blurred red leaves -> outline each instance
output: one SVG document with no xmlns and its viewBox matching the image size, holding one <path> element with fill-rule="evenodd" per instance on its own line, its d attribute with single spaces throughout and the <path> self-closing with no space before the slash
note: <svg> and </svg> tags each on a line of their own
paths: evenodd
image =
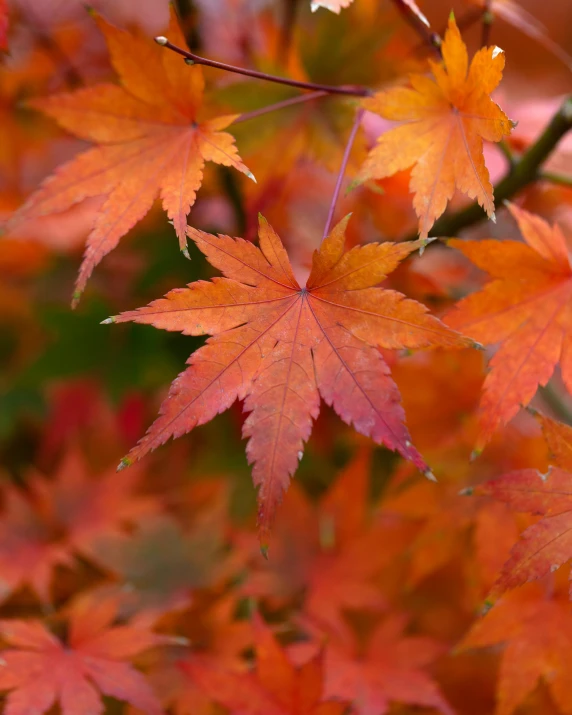
<svg viewBox="0 0 572 715">
<path fill-rule="evenodd" d="M 568 135 L 511 196 L 520 232 L 506 208 L 497 205 L 498 225 L 470 226 L 440 242 L 402 241 L 446 209 L 443 224 L 478 209 L 453 192 L 474 196 L 492 212 L 491 181 L 526 173 L 527 157 L 546 150 L 551 122 L 568 122 L 563 94 L 570 89 L 565 50 L 572 9 L 564 2 L 546 4 L 539 18 L 533 0 L 455 3 L 456 25 L 445 2 L 314 2 L 335 11 L 311 13 L 307 0 L 201 0 L 171 16 L 168 39 L 215 59 L 291 79 L 356 88 L 372 111 L 365 113 L 343 177 L 337 176 L 358 101 L 357 97 L 296 94 L 299 90 L 185 62 L 151 39 L 169 17 L 167 2 L 95 2 L 96 19 L 79 2 L 0 0 L 0 211 L 9 228 L 0 238 L 0 706 L 5 715 L 221 715 L 373 715 L 405 713 L 566 715 L 572 701 L 570 596 L 572 447 L 568 336 L 570 190 Z M 113 466 L 141 435 L 163 402 L 163 412 L 130 459 L 185 431 L 192 433 L 117 475 Z M 70 313 L 67 301 L 87 236 L 89 249 L 79 288 L 94 265 L 125 236 L 95 275 L 78 311 Z M 268 561 L 260 556 L 251 473 L 239 438 L 242 429 L 259 492 L 264 543 L 277 502 Z M 421 10 L 446 33 L 440 62 L 435 41 L 421 45 L 412 28 L 424 22 Z M 511 127 L 496 100 L 519 122 L 494 166 L 488 140 L 506 136 Z M 250 345 L 249 361 L 224 379 L 228 353 Z M 351 213 L 353 217 L 322 242 L 324 222 Z M 122 326 L 99 327 L 104 316 L 121 313 Z M 256 238 L 257 212 L 267 215 L 276 233 L 265 222 Z M 167 388 L 188 353 L 192 353 L 187 370 Z M 258 185 L 241 178 L 246 165 L 256 173 Z M 427 461 L 438 483 L 420 478 Z M 77 170 L 92 161 L 97 180 Z M 488 442 L 487 450 L 473 462 L 470 451 Z M 192 262 L 180 258 L 190 235 Z M 168 215 L 149 210 L 158 196 Z M 491 95 L 503 72 L 503 96 Z M 359 188 L 351 179 L 376 175 Z"/>
</svg>

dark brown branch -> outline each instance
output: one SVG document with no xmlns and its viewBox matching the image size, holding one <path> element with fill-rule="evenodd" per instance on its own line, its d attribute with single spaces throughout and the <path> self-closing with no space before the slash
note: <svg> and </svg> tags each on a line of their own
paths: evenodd
<svg viewBox="0 0 572 715">
<path fill-rule="evenodd" d="M 325 93 L 357 97 L 365 97 L 370 96 L 374 93 L 368 88 L 359 86 L 332 86 L 294 80 L 235 66 L 201 57 L 189 51 L 172 44 L 167 38 L 161 36 L 154 39 L 158 44 L 181 55 L 190 64 L 207 66 L 254 78 L 289 86 L 309 91 L 320 91 Z"/>
</svg>

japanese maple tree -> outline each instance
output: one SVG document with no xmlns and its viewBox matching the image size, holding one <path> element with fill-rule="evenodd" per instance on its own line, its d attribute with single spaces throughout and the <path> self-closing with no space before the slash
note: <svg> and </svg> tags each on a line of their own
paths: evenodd
<svg viewBox="0 0 572 715">
<path fill-rule="evenodd" d="M 570 570 L 572 559 L 572 268 L 572 97 L 570 93 L 572 5 L 564 0 L 257 0 L 96 0 L 88 11 L 79 0 L 0 0 L 0 711 L 9 715 L 375 715 L 401 713 L 566 715 L 572 712 L 572 636 Z"/>
</svg>

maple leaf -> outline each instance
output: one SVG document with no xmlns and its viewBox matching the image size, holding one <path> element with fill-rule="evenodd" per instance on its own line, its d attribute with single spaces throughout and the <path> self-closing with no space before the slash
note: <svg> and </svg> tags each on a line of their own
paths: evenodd
<svg viewBox="0 0 572 715">
<path fill-rule="evenodd" d="M 99 715 L 105 711 L 100 693 L 128 702 L 152 715 L 160 715 L 162 711 L 158 700 L 143 676 L 128 661 L 142 651 L 169 641 L 166 637 L 132 625 L 112 626 L 116 613 L 116 603 L 110 600 L 101 601 L 86 598 L 74 602 L 68 621 L 69 635 L 66 644 L 55 637 L 40 620 L 0 620 L 0 636 L 13 647 L 1 651 L 0 690 L 10 691 L 6 697 L 4 715 L 28 715 L 45 713 L 59 700 L 63 715 Z"/>
<path fill-rule="evenodd" d="M 418 521 L 419 527 L 409 546 L 402 549 L 407 562 L 409 588 L 417 587 L 421 581 L 453 562 L 462 573 L 467 592 L 467 601 L 473 606 L 478 604 L 486 594 L 499 572 L 518 534 L 514 519 L 504 504 L 492 504 L 485 500 L 469 500 L 459 494 L 459 481 L 450 481 L 437 490 L 425 490 L 425 483 L 411 486 L 385 498 L 381 506 L 384 511 L 400 515 L 406 519 Z"/>
<path fill-rule="evenodd" d="M 158 506 L 152 499 L 135 496 L 133 492 L 141 473 L 137 471 L 128 479 L 118 479 L 115 470 L 109 470 L 97 479 L 90 479 L 83 455 L 73 448 L 62 461 L 52 482 L 34 472 L 27 481 L 27 492 L 9 486 L 4 488 L 4 514 L 0 524 L 0 596 L 6 596 L 21 585 L 30 584 L 43 601 L 49 601 L 49 588 L 53 569 L 58 565 L 73 565 L 73 553 L 81 553 L 92 559 L 96 557 L 93 548 L 97 539 L 120 534 L 126 524 L 157 511 Z"/>
<path fill-rule="evenodd" d="M 531 584 L 508 594 L 491 609 L 482 620 L 476 622 L 460 645 L 461 649 L 486 647 L 506 643 L 500 667 L 496 715 L 511 715 L 533 691 L 541 678 L 546 684 L 554 701 L 563 713 L 571 713 L 572 683 L 569 666 L 572 656 L 572 620 L 569 604 L 560 599 L 547 599 L 545 590 Z"/>
<path fill-rule="evenodd" d="M 541 578 L 554 571 L 572 558 L 572 428 L 540 415 L 536 415 L 558 466 L 543 474 L 533 468 L 510 472 L 497 479 L 484 483 L 475 489 L 475 494 L 486 494 L 506 503 L 516 511 L 529 513 L 544 517 L 521 533 L 521 540 L 513 546 L 510 557 L 503 567 L 502 571 L 489 596 L 493 600 L 506 591 L 529 581 Z"/>
<path fill-rule="evenodd" d="M 488 240 L 470 241 L 453 240 L 449 242 L 494 279 L 484 289 L 461 300 L 445 320 L 452 327 L 463 330 L 485 344 L 501 344 L 490 363 L 490 371 L 484 382 L 484 391 L 480 404 L 480 435 L 475 448 L 480 451 L 498 427 L 508 422 L 518 411 L 521 405 L 527 405 L 535 394 L 538 386 L 548 382 L 560 358 L 564 384 L 572 392 L 572 365 L 569 358 L 572 341 L 568 330 L 572 316 L 569 305 L 572 294 L 572 273 L 566 241 L 558 226 L 551 227 L 539 217 L 511 205 L 510 209 L 526 242 Z"/>
<path fill-rule="evenodd" d="M 0 50 L 7 51 L 8 47 L 8 25 L 9 21 L 8 16 L 8 11 L 7 0 L 0 0 Z"/>
<path fill-rule="evenodd" d="M 346 703 L 323 697 L 324 669 L 323 659 L 320 654 L 301 667 L 295 667 L 275 639 L 270 630 L 257 616 L 254 623 L 256 650 L 256 671 L 251 674 L 241 674 L 223 669 L 215 663 L 206 664 L 197 659 L 182 665 L 191 678 L 217 702 L 228 708 L 232 714 L 241 715 L 342 715 L 346 709 Z"/>
<path fill-rule="evenodd" d="M 384 715 L 390 711 L 391 703 L 405 703 L 422 707 L 433 708 L 446 715 L 452 715 L 453 711 L 441 693 L 438 686 L 423 669 L 438 658 L 445 650 L 441 644 L 431 638 L 420 636 L 404 636 L 403 632 L 407 624 L 407 616 L 395 612 L 379 624 L 370 635 L 367 646 L 362 650 L 355 639 L 349 642 L 330 639 L 325 649 L 325 696 L 351 701 L 355 715 Z M 297 660 L 315 651 L 315 643 L 295 647 Z"/>
<path fill-rule="evenodd" d="M 362 107 L 401 124 L 381 135 L 358 175 L 358 180 L 380 179 L 412 167 L 410 189 L 414 194 L 414 207 L 418 217 L 421 238 L 425 238 L 436 220 L 444 211 L 456 188 L 479 202 L 489 217 L 494 218 L 493 190 L 483 156 L 483 140 L 498 142 L 510 133 L 513 124 L 489 96 L 500 82 L 505 62 L 504 53 L 495 47 L 483 48 L 476 53 L 469 68 L 467 49 L 452 16 L 442 44 L 443 65 L 429 60 L 434 80 L 418 73 L 410 76 L 410 87 L 397 87 L 363 100 Z"/>
<path fill-rule="evenodd" d="M 218 668 L 223 668 L 237 672 L 245 672 L 248 666 L 243 656 L 244 651 L 253 645 L 253 629 L 250 620 L 243 619 L 237 620 L 236 615 L 239 604 L 235 594 L 230 594 L 213 603 L 213 594 L 209 591 L 189 610 L 182 613 L 176 625 L 182 627 L 182 634 L 193 644 L 193 653 L 187 658 L 181 659 L 181 647 L 161 648 L 151 652 L 145 659 L 145 672 L 154 689 L 159 695 L 164 706 L 176 715 L 214 715 L 219 712 L 219 708 L 205 692 L 184 670 L 184 663 L 192 664 L 197 658 L 203 663 L 215 663 Z"/>
<path fill-rule="evenodd" d="M 3 513 L 0 522 L 0 600 L 4 600 L 21 585 L 30 584 L 43 602 L 49 602 L 49 588 L 53 569 L 58 565 L 70 565 L 73 561 L 68 548 L 60 542 L 55 540 L 53 532 L 39 517 L 31 502 L 24 493 L 12 486 L 5 486 L 3 490 Z"/>
<path fill-rule="evenodd" d="M 425 307 L 398 294 L 375 286 L 409 254 L 424 242 L 369 244 L 344 253 L 344 234 L 349 216 L 338 224 L 314 255 L 312 269 L 304 289 L 295 278 L 280 239 L 264 219 L 260 218 L 260 249 L 242 239 L 210 235 L 189 227 L 188 234 L 212 264 L 227 277 L 196 282 L 140 309 L 121 314 L 104 322 L 134 321 L 190 335 L 215 335 L 189 358 L 189 367 L 174 382 L 155 423 L 121 463 L 121 468 L 144 456 L 147 452 L 209 420 L 240 398 L 249 416 L 244 423 L 243 435 L 248 438 L 247 457 L 253 465 L 253 481 L 259 488 L 259 522 L 261 542 L 266 547 L 271 519 L 297 465 L 319 409 L 320 396 L 348 423 L 373 440 L 398 452 L 425 473 L 428 467 L 410 441 L 396 387 L 377 347 L 389 348 L 475 345 L 428 314 Z"/>
<path fill-rule="evenodd" d="M 105 37 L 113 65 L 121 80 L 121 86 L 106 84 L 34 100 L 32 105 L 57 121 L 61 126 L 79 137 L 97 144 L 56 170 L 12 218 L 10 226 L 22 220 L 62 211 L 88 197 L 107 195 L 87 240 L 87 247 L 77 280 L 74 301 L 78 300 L 94 267 L 115 247 L 122 236 L 147 214 L 158 194 L 178 236 L 181 250 L 186 253 L 186 236 L 187 216 L 201 184 L 204 164 L 209 161 L 235 168 L 254 179 L 240 160 L 232 136 L 223 131 L 237 115 L 219 117 L 199 122 L 198 115 L 203 101 L 204 81 L 201 68 L 197 66 L 189 68 L 173 53 L 165 51 L 150 39 L 123 32 L 99 18 L 98 24 Z M 184 47 L 185 41 L 173 10 L 169 31 L 173 41 Z"/>
<path fill-rule="evenodd" d="M 374 579 L 407 546 L 404 536 L 394 524 L 383 520 L 375 522 L 369 518 L 369 494 L 371 466 L 371 449 L 362 448 L 341 472 L 316 509 L 295 483 L 289 491 L 274 526 L 273 558 L 262 565 L 259 553 L 251 573 L 242 589 L 246 596 L 264 600 L 265 607 L 281 610 L 304 595 L 302 611 L 305 617 L 334 633 L 346 634 L 349 628 L 343 612 L 349 610 L 365 610 L 378 612 L 388 605 Z M 384 549 L 377 548 L 383 542 Z"/>
</svg>

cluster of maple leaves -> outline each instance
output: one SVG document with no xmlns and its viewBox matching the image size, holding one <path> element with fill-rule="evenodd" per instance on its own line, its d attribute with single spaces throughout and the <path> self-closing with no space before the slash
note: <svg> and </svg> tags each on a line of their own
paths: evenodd
<svg viewBox="0 0 572 715">
<path fill-rule="evenodd" d="M 506 53 L 490 42 L 470 53 L 461 26 L 481 21 L 488 37 L 493 15 L 510 23 L 560 67 L 572 63 L 544 26 L 509 0 L 470 3 L 465 17 L 415 2 L 200 0 L 193 11 L 160 1 L 144 22 L 133 2 L 101 3 L 88 13 L 79 4 L 0 2 L 0 79 L 0 205 L 5 230 L 0 240 L 0 321 L 6 336 L 0 383 L 0 702 L 5 715 L 140 713 L 184 715 L 382 715 L 386 713 L 572 713 L 572 609 L 565 565 L 572 556 L 572 429 L 563 422 L 572 411 L 571 177 L 538 170 L 498 209 L 492 185 L 504 172 L 510 181 L 529 152 L 541 152 L 541 123 L 529 134 L 519 129 L 519 103 L 493 94 L 503 79 Z M 472 201 L 490 221 L 454 236 L 432 234 Z M 549 160 L 568 163 L 564 143 Z M 572 129 L 571 98 L 560 112 Z M 167 389 L 168 380 L 190 352 L 185 368 Z"/>
</svg>

